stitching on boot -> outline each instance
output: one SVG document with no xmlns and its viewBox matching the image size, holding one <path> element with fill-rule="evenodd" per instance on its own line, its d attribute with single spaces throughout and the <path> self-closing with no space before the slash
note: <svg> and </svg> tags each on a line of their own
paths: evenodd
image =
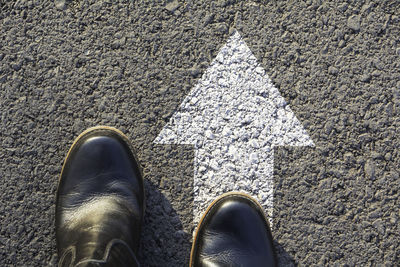
<svg viewBox="0 0 400 267">
<path fill-rule="evenodd" d="M 77 267 L 82 264 L 88 263 L 92 263 L 102 265 L 100 264 L 105 264 L 108 262 L 110 254 L 111 251 L 113 246 L 117 244 L 122 244 L 128 251 L 128 253 L 131 258 L 139 266 L 140 266 L 138 261 L 135 255 L 129 246 L 125 241 L 118 239 L 112 239 L 107 245 L 102 259 L 98 260 L 94 259 L 86 259 L 81 261 L 74 265 L 76 267 Z"/>
<path fill-rule="evenodd" d="M 71 255 L 71 259 L 70 263 L 68 267 L 72 267 L 74 262 L 75 262 L 76 256 L 76 251 L 75 246 L 71 246 L 67 248 L 62 255 L 58 265 L 60 267 L 66 267 L 68 266 L 63 266 L 64 261 L 68 255 Z"/>
</svg>

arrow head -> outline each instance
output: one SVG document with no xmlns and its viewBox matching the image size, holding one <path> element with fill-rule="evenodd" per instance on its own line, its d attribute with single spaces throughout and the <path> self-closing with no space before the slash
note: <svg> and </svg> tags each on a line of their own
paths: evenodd
<svg viewBox="0 0 400 267">
<path fill-rule="evenodd" d="M 314 146 L 313 142 L 280 93 L 273 85 L 264 69 L 258 64 L 256 59 L 237 31 L 235 31 L 197 84 L 183 101 L 178 110 L 153 142 L 161 144 L 191 144 L 198 148 L 214 143 L 223 144 L 240 143 L 240 147 L 247 146 L 272 147 L 278 145 L 305 146 Z"/>
</svg>

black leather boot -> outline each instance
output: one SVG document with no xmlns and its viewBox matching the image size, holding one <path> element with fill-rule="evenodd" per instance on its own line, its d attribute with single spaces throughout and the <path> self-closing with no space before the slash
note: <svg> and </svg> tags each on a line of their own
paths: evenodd
<svg viewBox="0 0 400 267">
<path fill-rule="evenodd" d="M 136 160 L 129 140 L 123 133 L 111 127 L 99 126 L 87 130 L 78 137 L 70 149 L 64 163 L 59 183 L 56 201 L 56 236 L 59 259 L 59 266 L 139 266 L 136 256 L 138 248 L 144 211 L 144 192 L 143 181 L 140 168 Z"/>
<path fill-rule="evenodd" d="M 208 208 L 199 223 L 192 247 L 190 262 L 190 267 L 207 266 L 211 267 L 220 266 L 241 266 L 245 267 L 272 266 L 276 266 L 276 259 L 271 232 L 262 208 L 257 202 L 249 196 L 241 193 L 227 193 L 215 200 Z"/>
</svg>

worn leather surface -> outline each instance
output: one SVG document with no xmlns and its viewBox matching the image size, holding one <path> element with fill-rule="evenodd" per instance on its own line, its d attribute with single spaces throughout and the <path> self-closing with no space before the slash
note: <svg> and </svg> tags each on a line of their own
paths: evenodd
<svg viewBox="0 0 400 267">
<path fill-rule="evenodd" d="M 59 266 L 68 267 L 116 267 L 123 266 L 136 267 L 140 266 L 135 255 L 129 247 L 124 241 L 117 239 L 112 239 L 107 245 L 102 258 L 98 259 L 90 258 L 84 259 L 77 261 L 76 256 L 76 246 L 71 246 L 62 254 L 59 262 Z"/>
<path fill-rule="evenodd" d="M 271 233 L 262 211 L 258 205 L 252 199 L 240 194 L 232 194 L 221 198 L 212 204 L 201 222 L 193 246 L 192 257 L 191 266 L 248 266 L 254 267 L 261 266 L 276 266 L 276 258 L 273 246 Z"/>
<path fill-rule="evenodd" d="M 129 253 L 121 253 L 117 251 L 130 250 L 134 256 L 138 250 L 141 226 L 144 210 L 144 195 L 143 182 L 139 167 L 128 141 L 125 137 L 110 129 L 96 129 L 81 136 L 73 146 L 64 164 L 57 194 L 56 207 L 56 235 L 58 251 L 60 258 L 73 258 L 73 265 L 88 260 L 101 260 L 105 257 L 110 257 L 109 262 L 115 262 L 119 261 L 129 263 L 134 261 Z M 111 250 L 107 252 L 106 247 L 116 240 L 120 240 Z M 117 263 L 115 266 L 124 266 Z M 125 261 L 120 257 L 126 257 Z M 126 246 L 117 245 L 122 243 Z M 86 264 L 77 264 L 81 266 Z"/>
</svg>

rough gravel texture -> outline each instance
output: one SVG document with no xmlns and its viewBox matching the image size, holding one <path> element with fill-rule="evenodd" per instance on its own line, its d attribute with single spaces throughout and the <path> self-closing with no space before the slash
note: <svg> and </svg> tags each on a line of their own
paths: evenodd
<svg viewBox="0 0 400 267">
<path fill-rule="evenodd" d="M 10 1 L 0 0 L 0 108 L 1 112 L 0 153 L 0 266 L 54 266 L 57 262 L 54 227 L 55 193 L 63 159 L 74 138 L 87 127 L 99 124 L 114 126 L 122 130 L 132 139 L 143 167 L 146 181 L 147 212 L 139 258 L 144 266 L 185 266 L 188 262 L 191 241 L 193 200 L 193 147 L 177 145 L 156 145 L 152 142 L 209 65 L 233 31 L 238 30 L 262 66 L 314 141 L 315 147 L 275 147 L 274 172 L 274 235 L 281 265 L 380 265 L 393 266 L 400 262 L 400 198 L 400 139 L 400 3 L 396 1 L 308 1 L 291 3 L 281 2 L 220 0 L 216 1 L 165 1 L 58 0 L 54 1 L 24 0 Z"/>
</svg>

